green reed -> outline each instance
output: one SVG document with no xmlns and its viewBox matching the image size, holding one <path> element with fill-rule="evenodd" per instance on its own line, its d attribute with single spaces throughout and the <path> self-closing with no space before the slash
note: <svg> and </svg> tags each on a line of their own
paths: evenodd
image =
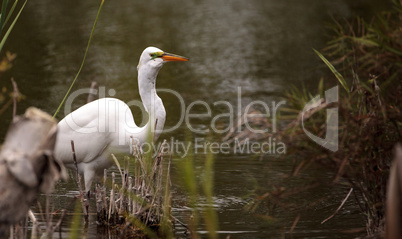
<svg viewBox="0 0 402 239">
<path fill-rule="evenodd" d="M 62 106 L 67 98 L 77 79 L 84 65 L 88 52 L 93 36 L 98 19 L 102 8 L 104 3 L 104 0 L 102 0 L 98 10 L 96 18 L 93 25 L 89 40 L 88 41 L 87 46 L 85 51 L 84 56 L 79 69 L 77 73 L 70 86 L 65 95 L 54 114 L 53 117 L 54 118 L 56 117 Z"/>
</svg>

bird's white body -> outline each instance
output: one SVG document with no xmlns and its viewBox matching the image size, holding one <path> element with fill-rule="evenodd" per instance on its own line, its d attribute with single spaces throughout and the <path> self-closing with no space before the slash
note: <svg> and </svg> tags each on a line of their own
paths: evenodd
<svg viewBox="0 0 402 239">
<path fill-rule="evenodd" d="M 93 178 L 97 174 L 103 174 L 103 169 L 108 168 L 113 164 L 110 158 L 110 153 L 117 152 L 124 152 L 129 153 L 129 138 L 132 137 L 140 142 L 146 142 L 146 132 L 149 124 L 141 128 L 136 126 L 129 107 L 123 101 L 113 98 L 104 98 L 89 103 L 72 112 L 59 122 L 58 127 L 58 134 L 55 152 L 55 157 L 59 159 L 68 167 L 73 169 L 75 168 L 72 153 L 71 140 L 74 141 L 75 152 L 78 165 L 79 173 L 84 174 L 85 179 Z"/>
<path fill-rule="evenodd" d="M 155 84 L 156 77 L 160 69 L 166 61 L 183 61 L 188 59 L 163 52 L 159 49 L 154 47 L 148 47 L 142 53 L 138 67 L 138 79 L 140 96 L 145 108 L 149 115 L 148 123 L 144 127 L 139 127 L 135 124 L 133 116 L 128 105 L 119 99 L 113 98 L 105 98 L 93 101 L 77 109 L 69 114 L 59 122 L 57 138 L 55 149 L 55 157 L 61 161 L 68 167 L 73 169 L 75 168 L 72 154 L 71 141 L 74 141 L 75 152 L 78 166 L 79 173 L 84 175 L 86 192 L 89 191 L 93 180 L 96 175 L 103 175 L 103 170 L 110 167 L 114 162 L 110 159 L 110 153 L 121 152 L 129 153 L 131 140 L 139 144 L 149 141 L 148 137 L 153 136 L 155 141 L 159 136 L 163 129 L 166 115 L 165 109 L 161 100 L 156 93 Z"/>
</svg>

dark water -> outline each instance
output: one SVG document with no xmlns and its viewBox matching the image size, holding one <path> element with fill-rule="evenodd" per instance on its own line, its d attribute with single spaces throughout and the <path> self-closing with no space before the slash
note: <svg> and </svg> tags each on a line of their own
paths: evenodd
<svg viewBox="0 0 402 239">
<path fill-rule="evenodd" d="M 308 0 L 299 1 L 251 0 L 214 1 L 208 0 L 182 1 L 178 0 L 162 1 L 151 0 L 145 1 L 116 0 L 105 2 L 85 65 L 74 90 L 88 87 L 93 80 L 106 87 L 106 97 L 112 88 L 116 92 L 115 97 L 128 101 L 139 98 L 136 76 L 136 68 L 140 54 L 145 47 L 152 45 L 167 51 L 189 57 L 191 61 L 187 63 L 170 63 L 165 65 L 158 75 L 157 87 L 179 92 L 187 107 L 191 102 L 202 100 L 212 106 L 212 117 L 197 118 L 190 121 L 192 127 L 199 130 L 208 129 L 214 115 L 227 111 L 225 107 L 213 106 L 214 102 L 224 100 L 237 107 L 238 89 L 241 88 L 241 97 L 243 104 L 256 100 L 271 102 L 293 85 L 315 89 L 319 79 L 323 75 L 322 64 L 314 54 L 311 48 L 322 49 L 331 34 L 326 24 L 331 23 L 331 16 L 338 18 L 349 18 L 357 14 L 368 18 L 389 7 L 384 1 Z M 59 1 L 37 0 L 28 3 L 5 48 L 18 55 L 12 70 L 2 76 L 2 84 L 9 86 L 8 79 L 13 76 L 26 99 L 19 103 L 19 113 L 23 113 L 28 106 L 35 106 L 53 114 L 64 95 L 79 68 L 99 5 L 99 1 Z M 297 214 L 291 211 L 274 215 L 280 222 L 274 223 L 265 221 L 261 216 L 268 212 L 263 204 L 254 214 L 245 209 L 255 191 L 261 192 L 270 182 L 274 182 L 292 169 L 292 160 L 280 159 L 268 155 L 259 160 L 250 155 L 228 154 L 216 154 L 215 159 L 215 189 L 214 204 L 219 217 L 219 232 L 222 238 L 229 234 L 234 238 L 276 238 L 290 235 L 289 230 Z M 348 188 L 333 189 L 319 188 L 307 194 L 297 195 L 292 199 L 296 203 L 310 201 L 323 197 L 328 198 L 302 214 L 293 234 L 294 238 L 348 238 L 365 234 L 364 232 L 349 234 L 340 231 L 365 227 L 364 218 L 350 200 L 335 219 L 321 226 L 320 222 L 333 213 L 348 192 Z M 172 163 L 173 203 L 174 215 L 186 222 L 190 213 L 183 188 L 179 165 L 182 159 L 177 154 Z M 174 126 L 180 119 L 181 110 L 178 99 L 169 93 L 160 94 L 167 111 L 166 127 Z M 59 184 L 54 195 L 55 208 L 73 207 L 67 206 L 77 192 L 75 182 Z M 313 168 L 301 177 L 300 181 L 327 180 L 334 175 L 320 168 Z M 161 138 L 184 140 L 188 127 L 183 123 L 175 130 L 162 134 Z M 202 172 L 205 155 L 201 152 L 195 155 L 196 172 Z M 2 126 L 10 123 L 11 109 L 1 117 Z M 96 238 L 96 226 L 91 224 L 87 233 L 88 238 Z M 85 102 L 86 96 L 82 95 L 72 102 L 76 108 Z M 195 107 L 191 113 L 205 113 L 205 107 Z M 229 123 L 225 118 L 219 125 L 225 129 Z M 206 137 L 204 133 L 193 133 L 194 138 Z M 140 124 L 141 113 L 134 113 L 136 120 Z M 1 127 L 0 132 L 3 139 L 7 127 Z M 214 134 L 212 141 L 220 139 L 221 134 Z M 178 235 L 182 236 L 183 228 L 178 227 Z M 200 233 L 205 233 L 205 228 L 201 224 Z M 58 116 L 60 120 L 64 115 L 63 110 Z M 64 231 L 68 234 L 69 228 L 65 227 Z"/>
</svg>

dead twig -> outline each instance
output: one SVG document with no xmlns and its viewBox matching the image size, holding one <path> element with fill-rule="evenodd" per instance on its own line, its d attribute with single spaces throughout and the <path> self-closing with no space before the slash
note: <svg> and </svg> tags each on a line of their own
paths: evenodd
<svg viewBox="0 0 402 239">
<path fill-rule="evenodd" d="M 114 154 L 111 154 L 112 157 L 115 163 L 118 168 L 122 179 L 124 178 L 123 175 L 120 164 Z"/>
<path fill-rule="evenodd" d="M 88 217 L 88 208 L 89 206 L 87 201 L 84 197 L 85 194 L 82 189 L 81 181 L 81 177 L 79 173 L 78 166 L 75 149 L 74 142 L 75 141 L 71 140 L 72 155 L 73 157 L 74 163 L 76 170 L 76 176 L 79 189 L 80 196 L 82 205 L 83 212 L 85 216 L 85 220 L 87 223 Z M 89 198 L 89 193 L 88 195 L 88 200 Z"/>
<path fill-rule="evenodd" d="M 294 229 L 296 226 L 300 218 L 300 214 L 298 214 L 293 223 L 290 230 L 290 233 L 293 233 Z"/>
<path fill-rule="evenodd" d="M 345 198 L 342 202 L 341 204 L 333 214 L 329 217 L 321 222 L 321 224 L 323 224 L 332 218 L 338 213 L 345 203 L 349 197 L 352 192 L 353 192 L 353 188 L 351 188 L 349 192 Z"/>
<path fill-rule="evenodd" d="M 172 215 L 171 214 L 171 218 L 177 222 L 188 230 L 190 231 L 190 228 L 185 224 L 178 219 Z"/>
<path fill-rule="evenodd" d="M 97 82 L 93 81 L 91 84 L 91 85 L 87 99 L 87 103 L 88 103 L 93 101 L 95 96 L 97 93 L 96 89 L 94 88 L 97 86 Z"/>
<path fill-rule="evenodd" d="M 61 211 L 61 217 L 60 217 L 58 222 L 57 223 L 54 227 L 53 229 L 55 232 L 58 228 L 59 229 L 59 233 L 61 233 L 61 225 L 63 221 L 64 217 L 66 214 L 66 210 L 64 209 L 62 210 Z"/>
<path fill-rule="evenodd" d="M 32 230 L 31 238 L 35 239 L 38 238 L 38 231 L 40 235 L 41 233 L 42 235 L 42 232 L 39 224 L 38 221 L 35 216 L 33 212 L 31 211 L 33 210 L 29 210 L 28 212 L 28 216 L 31 220 L 33 225 Z"/>
<path fill-rule="evenodd" d="M 13 78 L 11 78 L 11 83 L 12 81 L 14 91 L 13 94 L 13 118 L 14 120 L 16 115 L 17 109 L 17 103 L 19 96 L 20 98 L 20 93 L 18 89 L 17 83 L 15 82 Z"/>
</svg>

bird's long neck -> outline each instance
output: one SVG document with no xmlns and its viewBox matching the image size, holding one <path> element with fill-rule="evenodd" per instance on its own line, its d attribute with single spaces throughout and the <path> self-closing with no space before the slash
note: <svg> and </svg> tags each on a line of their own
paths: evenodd
<svg viewBox="0 0 402 239">
<path fill-rule="evenodd" d="M 138 72 L 139 91 L 141 99 L 147 113 L 148 111 L 149 119 L 145 127 L 149 133 L 149 129 L 152 136 L 155 135 L 154 140 L 157 140 L 159 136 L 162 132 L 164 125 L 166 116 L 166 112 L 162 101 L 156 93 L 155 84 L 156 79 L 159 69 L 150 69 L 145 66 L 140 68 Z"/>
</svg>

